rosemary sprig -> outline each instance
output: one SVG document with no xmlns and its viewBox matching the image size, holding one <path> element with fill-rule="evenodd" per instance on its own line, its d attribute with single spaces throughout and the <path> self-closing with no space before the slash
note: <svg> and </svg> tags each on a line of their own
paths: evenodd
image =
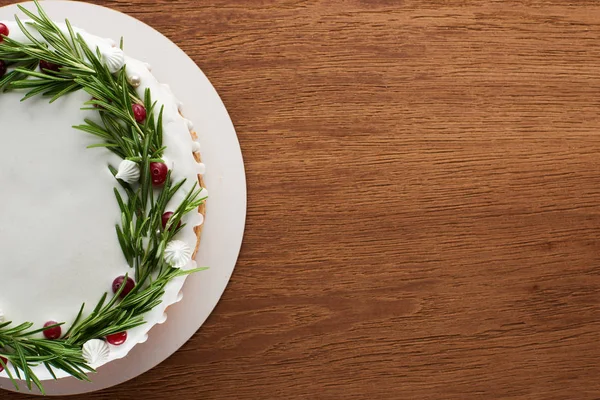
<svg viewBox="0 0 600 400">
<path fill-rule="evenodd" d="M 100 141 L 90 148 L 105 148 L 122 158 L 140 163 L 141 176 L 139 185 L 131 185 L 119 180 L 119 189 L 115 188 L 115 197 L 121 212 L 121 223 L 116 226 L 116 235 L 127 262 L 133 268 L 137 286 L 120 301 L 120 291 L 111 297 L 105 292 L 91 313 L 85 316 L 85 304 L 81 306 L 78 315 L 62 339 L 52 341 L 35 337 L 45 329 L 33 329 L 33 323 L 26 322 L 16 326 L 11 322 L 0 323 L 0 365 L 4 368 L 18 390 L 17 379 L 24 379 L 29 390 L 35 385 L 43 393 L 43 386 L 31 368 L 43 364 L 56 380 L 54 369 L 60 369 L 81 380 L 88 380 L 86 373 L 94 370 L 83 360 L 82 347 L 86 341 L 131 329 L 144 324 L 144 314 L 160 304 L 167 283 L 177 277 L 204 270 L 201 268 L 185 271 L 167 265 L 163 259 L 166 246 L 183 227 L 177 227 L 186 214 L 198 208 L 206 199 L 200 197 L 201 189 L 194 185 L 174 212 L 165 229 L 161 229 L 161 217 L 168 203 L 184 185 L 185 181 L 173 182 L 169 173 L 163 188 L 156 195 L 152 186 L 149 166 L 151 162 L 161 162 L 164 149 L 162 127 L 163 109 L 157 111 L 149 90 L 145 91 L 143 99 L 139 99 L 127 80 L 124 67 L 113 75 L 103 63 L 99 51 L 94 52 L 66 20 L 67 33 L 60 29 L 47 15 L 38 2 L 34 0 L 37 10 L 37 15 L 18 4 L 19 9 L 32 20 L 24 23 L 16 16 L 17 24 L 30 43 L 21 43 L 5 36 L 0 44 L 0 58 L 6 62 L 10 71 L 0 82 L 0 90 L 25 90 L 23 101 L 38 95 L 49 97 L 51 102 L 74 91 L 83 90 L 92 96 L 82 109 L 99 111 L 101 123 L 88 119 L 73 128 L 97 137 Z M 148 112 L 145 122 L 141 124 L 136 121 L 132 109 L 134 103 L 143 104 Z M 62 66 L 58 72 L 36 70 L 41 59 Z M 30 30 L 35 30 L 43 40 L 38 40 Z M 112 165 L 109 170 L 116 176 L 117 171 Z M 1 357 L 5 357 L 9 362 L 5 363 Z"/>
</svg>

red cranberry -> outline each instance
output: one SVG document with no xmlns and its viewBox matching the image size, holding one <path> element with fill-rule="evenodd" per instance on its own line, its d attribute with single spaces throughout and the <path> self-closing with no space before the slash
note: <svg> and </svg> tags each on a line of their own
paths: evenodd
<svg viewBox="0 0 600 400">
<path fill-rule="evenodd" d="M 56 64 L 42 60 L 40 60 L 39 64 L 40 68 L 42 71 L 46 71 L 59 72 L 60 68 L 60 66 Z"/>
<path fill-rule="evenodd" d="M 165 229 L 168 222 L 170 220 L 174 213 L 172 212 L 166 212 L 162 215 L 161 220 L 163 229 Z M 176 229 L 179 229 L 181 226 L 181 220 L 180 220 L 177 225 Z M 171 226 L 171 230 L 173 227 L 174 226 Z"/>
<path fill-rule="evenodd" d="M 167 176 L 168 171 L 168 167 L 164 163 L 156 162 L 152 162 L 150 165 L 151 178 L 154 185 L 159 186 L 165 183 Z"/>
<path fill-rule="evenodd" d="M 4 364 L 5 365 L 7 364 L 8 360 L 7 358 L 3 357 L 0 356 L 0 358 Z M 3 365 L 2 364 L 1 362 L 0 365 L 0 371 L 1 373 L 4 369 Z"/>
<path fill-rule="evenodd" d="M 5 62 L 1 60 L 0 61 L 0 78 L 1 78 L 5 75 L 7 71 L 7 67 Z"/>
<path fill-rule="evenodd" d="M 141 105 L 137 104 L 133 104 L 132 107 L 133 113 L 135 118 L 138 123 L 142 123 L 146 119 L 147 113 L 145 108 Z"/>
<path fill-rule="evenodd" d="M 9 34 L 9 30 L 7 26 L 5 24 L 1 23 L 0 24 L 0 43 L 3 42 L 3 37 L 1 36 L 8 36 Z"/>
<path fill-rule="evenodd" d="M 54 340 L 60 338 L 60 337 L 62 333 L 61 326 L 55 326 L 44 330 L 43 333 L 46 338 L 50 340 Z M 49 321 L 44 324 L 44 327 L 53 326 L 53 325 L 57 325 L 57 321 Z"/>
<path fill-rule="evenodd" d="M 124 344 L 127 339 L 127 332 L 125 331 L 126 332 L 121 332 L 109 335 L 106 336 L 106 338 L 107 342 L 113 345 L 118 346 Z"/>
<path fill-rule="evenodd" d="M 120 294 L 119 298 L 123 298 L 132 291 L 135 286 L 135 282 L 132 278 L 128 277 L 126 283 L 125 281 L 124 287 Z M 115 293 L 116 294 L 123 284 L 124 280 L 125 280 L 125 276 L 118 276 L 113 282 L 112 287 L 113 293 Z"/>
</svg>

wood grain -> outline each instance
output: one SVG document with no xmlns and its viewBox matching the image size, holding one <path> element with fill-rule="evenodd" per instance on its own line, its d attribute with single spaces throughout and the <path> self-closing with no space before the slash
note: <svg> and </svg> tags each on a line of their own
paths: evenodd
<svg viewBox="0 0 600 400">
<path fill-rule="evenodd" d="M 220 93 L 236 126 L 247 168 L 249 206 L 246 235 L 237 268 L 224 297 L 206 324 L 182 349 L 156 369 L 126 384 L 85 397 L 92 400 L 133 399 L 600 399 L 600 241 L 600 133 L 600 4 L 596 1 L 525 0 L 521 1 L 300 0 L 99 0 L 94 2 L 135 16 L 167 35 L 197 62 Z M 2 399 L 21 400 L 28 396 L 2 393 Z"/>
</svg>

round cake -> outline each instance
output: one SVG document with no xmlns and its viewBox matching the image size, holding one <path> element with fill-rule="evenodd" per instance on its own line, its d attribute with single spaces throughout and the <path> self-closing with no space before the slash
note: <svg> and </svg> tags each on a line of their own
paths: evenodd
<svg viewBox="0 0 600 400">
<path fill-rule="evenodd" d="M 168 87 L 153 76 L 150 65 L 127 56 L 122 44 L 90 34 L 66 23 L 53 22 L 36 1 L 37 10 L 23 10 L 26 18 L 0 22 L 0 132 L 4 141 L 0 170 L 0 184 L 3 190 L 0 202 L 0 275 L 3 284 L 0 293 L 0 377 L 8 377 L 18 386 L 20 380 L 43 391 L 43 381 L 71 376 L 90 380 L 89 373 L 112 360 L 124 357 L 136 344 L 144 342 L 152 326 L 165 321 L 167 308 L 182 298 L 181 288 L 187 275 L 200 271 L 194 260 L 199 243 L 207 194 L 202 178 L 204 170 L 192 122 L 183 117 L 181 104 Z"/>
</svg>

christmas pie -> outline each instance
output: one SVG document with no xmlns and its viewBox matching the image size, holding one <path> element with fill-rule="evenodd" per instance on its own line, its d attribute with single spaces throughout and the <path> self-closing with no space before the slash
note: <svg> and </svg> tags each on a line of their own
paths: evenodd
<svg viewBox="0 0 600 400">
<path fill-rule="evenodd" d="M 82 380 L 93 379 L 91 372 L 112 360 L 124 357 L 136 344 L 144 342 L 152 326 L 165 321 L 167 307 L 181 299 L 181 289 L 187 274 L 203 270 L 194 262 L 204 218 L 204 205 L 207 195 L 202 179 L 204 169 L 192 123 L 182 116 L 182 106 L 167 85 L 159 83 L 152 73 L 150 65 L 127 56 L 122 44 L 87 33 L 66 23 L 53 22 L 36 1 L 37 10 L 23 10 L 24 18 L 0 22 L 0 131 L 3 141 L 3 155 L 0 159 L 0 282 L 0 377 L 10 377 L 14 384 L 43 389 L 43 381 L 71 376 Z"/>
</svg>

